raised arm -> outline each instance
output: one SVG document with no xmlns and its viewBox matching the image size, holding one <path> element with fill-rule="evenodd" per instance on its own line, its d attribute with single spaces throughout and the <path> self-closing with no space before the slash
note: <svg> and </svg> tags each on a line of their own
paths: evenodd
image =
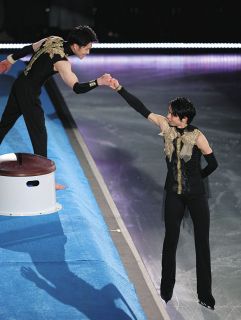
<svg viewBox="0 0 241 320">
<path fill-rule="evenodd" d="M 47 38 L 44 38 L 37 42 L 30 45 L 25 46 L 18 50 L 12 54 L 8 55 L 6 59 L 0 62 L 0 73 L 5 73 L 9 71 L 12 65 L 20 59 L 30 54 L 32 54 L 37 51 L 42 44 L 46 39 Z"/>
<path fill-rule="evenodd" d="M 161 128 L 161 132 L 165 130 L 169 127 L 167 119 L 163 116 L 152 112 L 136 97 L 127 91 L 124 87 L 119 84 L 118 80 L 117 80 L 113 78 L 112 79 L 110 83 L 110 87 L 118 92 L 126 101 L 129 105 L 130 106 L 151 122 Z"/>
<path fill-rule="evenodd" d="M 97 87 L 98 86 L 104 85 L 109 86 L 109 84 L 111 77 L 109 74 L 105 74 L 98 78 L 94 80 L 88 81 L 90 82 L 79 83 L 79 81 L 75 73 L 72 71 L 70 62 L 68 61 L 59 61 L 54 64 L 54 67 L 55 71 L 58 71 L 60 75 L 63 80 L 74 92 L 78 94 L 87 92 Z"/>
</svg>

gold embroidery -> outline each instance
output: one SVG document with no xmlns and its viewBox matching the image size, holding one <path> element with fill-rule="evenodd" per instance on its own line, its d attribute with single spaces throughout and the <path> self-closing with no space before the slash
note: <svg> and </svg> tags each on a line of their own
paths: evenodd
<svg viewBox="0 0 241 320">
<path fill-rule="evenodd" d="M 196 141 L 197 138 L 200 132 L 198 129 L 195 129 L 191 132 L 184 132 L 184 134 L 180 136 L 180 139 L 183 144 L 183 145 L 180 151 L 179 157 L 185 161 L 186 162 L 190 160 L 192 155 L 193 146 L 195 145 Z M 164 147 L 164 151 L 169 160 L 170 162 L 171 160 L 174 149 L 173 142 L 174 139 L 178 137 L 177 131 L 176 131 L 175 127 L 169 127 L 169 131 L 168 129 L 165 133 L 163 133 L 165 145 Z"/>
<path fill-rule="evenodd" d="M 161 134 L 164 136 L 164 140 L 165 144 L 164 147 L 164 151 L 166 155 L 169 159 L 169 161 L 171 161 L 172 155 L 174 150 L 173 141 L 177 136 L 177 133 L 174 127 L 170 127 L 169 125 L 169 128 L 164 132 Z"/>
<path fill-rule="evenodd" d="M 162 117 L 162 132 L 158 135 L 164 136 L 168 131 L 171 127 L 170 126 L 166 118 L 164 117 Z"/>
<path fill-rule="evenodd" d="M 186 162 L 187 162 L 191 159 L 192 153 L 193 148 L 196 143 L 197 138 L 200 133 L 199 129 L 195 129 L 191 132 L 185 131 L 182 136 L 179 132 L 178 133 L 175 127 L 170 127 L 169 125 L 169 128 L 159 135 L 164 135 L 164 142 L 165 144 L 164 151 L 169 160 L 170 161 L 171 161 L 173 152 L 174 152 L 174 146 L 173 141 L 177 138 L 176 146 L 177 160 L 177 194 L 182 194 L 182 176 L 181 159 L 182 159 Z"/>
<path fill-rule="evenodd" d="M 178 183 L 177 194 L 181 194 L 182 192 L 182 180 L 181 163 L 180 155 L 181 145 L 181 139 L 180 134 L 178 134 L 177 143 L 177 151 L 176 149 L 177 155 L 177 181 Z"/>
<path fill-rule="evenodd" d="M 191 159 L 193 147 L 195 144 L 198 136 L 200 132 L 198 129 L 194 129 L 193 132 L 187 132 L 182 135 L 181 138 L 183 145 L 183 146 L 180 152 L 180 158 L 187 162 Z"/>
<path fill-rule="evenodd" d="M 42 47 L 39 48 L 33 56 L 26 68 L 25 67 L 24 74 L 27 75 L 29 71 L 30 70 L 31 70 L 33 63 L 38 59 L 40 55 L 44 53 L 48 53 L 51 59 L 52 59 L 55 54 L 59 54 L 62 58 L 66 56 L 65 52 L 64 51 L 63 44 L 64 40 L 60 37 L 55 36 L 51 36 L 49 37 L 48 37 Z"/>
</svg>

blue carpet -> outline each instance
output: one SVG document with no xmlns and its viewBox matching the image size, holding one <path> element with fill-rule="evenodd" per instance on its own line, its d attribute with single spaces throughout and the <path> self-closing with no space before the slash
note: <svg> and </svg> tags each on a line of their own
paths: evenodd
<svg viewBox="0 0 241 320">
<path fill-rule="evenodd" d="M 69 142 L 64 129 L 55 112 L 47 93 L 43 89 L 41 97 L 45 112 L 48 135 L 48 158 L 54 160 L 57 166 L 56 177 L 57 182 L 67 186 L 66 190 L 57 192 L 57 201 L 62 204 L 63 208 L 59 213 L 41 216 L 27 217 L 8 217 L 0 216 L 1 229 L 0 234 L 0 290 L 1 294 L 0 305 L 0 320 L 59 320 L 63 319 L 72 320 L 82 319 L 99 320 L 127 320 L 134 319 L 142 320 L 146 318 L 137 298 L 134 287 L 129 280 L 116 249 L 114 245 L 88 182 Z M 33 152 L 25 125 L 21 117 L 6 137 L 0 147 L 0 154 L 16 152 Z M 0 115 L 6 103 L 10 88 L 16 76 L 24 67 L 23 62 L 17 62 L 8 74 L 0 75 Z"/>
</svg>

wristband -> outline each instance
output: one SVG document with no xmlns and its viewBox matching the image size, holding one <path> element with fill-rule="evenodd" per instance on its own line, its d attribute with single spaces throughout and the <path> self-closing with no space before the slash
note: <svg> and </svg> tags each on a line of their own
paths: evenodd
<svg viewBox="0 0 241 320">
<path fill-rule="evenodd" d="M 119 84 L 117 88 L 115 88 L 116 91 L 120 91 L 122 88 L 121 84 L 120 86 Z"/>
<path fill-rule="evenodd" d="M 11 54 L 7 56 L 7 59 L 9 63 L 13 64 L 18 60 L 14 60 L 12 57 L 12 54 Z"/>
<path fill-rule="evenodd" d="M 85 93 L 97 87 L 98 85 L 97 80 L 91 80 L 91 81 L 83 83 L 76 82 L 73 87 L 73 91 L 78 94 Z"/>
<path fill-rule="evenodd" d="M 98 84 L 97 80 L 92 80 L 90 81 L 89 82 L 89 86 L 92 87 L 98 86 Z"/>
</svg>

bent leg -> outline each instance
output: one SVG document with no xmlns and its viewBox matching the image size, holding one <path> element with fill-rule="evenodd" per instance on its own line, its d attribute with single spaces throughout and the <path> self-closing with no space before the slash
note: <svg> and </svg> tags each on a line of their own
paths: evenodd
<svg viewBox="0 0 241 320">
<path fill-rule="evenodd" d="M 26 124 L 33 148 L 35 154 L 47 157 L 47 133 L 45 123 L 44 112 L 41 107 L 40 100 L 35 98 L 36 99 L 28 99 L 25 103 L 24 107 L 22 108 L 23 112 L 24 119 Z"/>
<path fill-rule="evenodd" d="M 21 112 L 18 105 L 14 92 L 12 91 L 9 96 L 6 107 L 5 108 L 1 118 L 0 127 L 0 145 L 6 135 L 9 131 L 14 125 L 17 120 L 21 115 Z"/>
</svg>

